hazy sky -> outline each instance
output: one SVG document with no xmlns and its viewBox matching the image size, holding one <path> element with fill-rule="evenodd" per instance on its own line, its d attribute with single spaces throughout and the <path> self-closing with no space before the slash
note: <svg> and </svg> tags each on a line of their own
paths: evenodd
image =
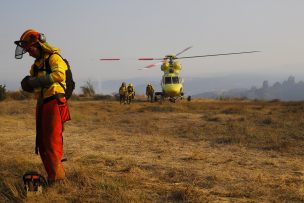
<svg viewBox="0 0 304 203">
<path fill-rule="evenodd" d="M 97 80 L 120 79 L 136 77 L 157 77 L 162 75 L 159 67 L 149 70 L 142 71 L 136 70 L 150 63 L 133 60 L 139 57 L 162 57 L 167 54 L 176 53 L 189 46 L 194 46 L 182 56 L 258 50 L 263 52 L 254 54 L 191 59 L 182 60 L 183 69 L 181 74 L 186 77 L 205 77 L 217 75 L 250 73 L 251 74 L 270 74 L 293 75 L 298 79 L 304 79 L 304 45 L 303 41 L 304 33 L 304 0 L 298 0 L 136 0 L 89 0 L 85 1 L 75 0 L 58 0 L 46 1 L 42 0 L 10 1 L 1 0 L 0 15 L 0 58 L 1 62 L 0 75 L 0 84 L 15 80 L 17 84 L 27 74 L 33 59 L 26 54 L 21 61 L 14 58 L 15 47 L 14 43 L 26 29 L 33 28 L 45 34 L 49 43 L 62 49 L 62 55 L 68 59 L 73 69 L 74 76 L 78 84 L 88 79 Z M 120 57 L 126 60 L 114 62 L 102 62 L 97 59 L 102 57 Z"/>
</svg>

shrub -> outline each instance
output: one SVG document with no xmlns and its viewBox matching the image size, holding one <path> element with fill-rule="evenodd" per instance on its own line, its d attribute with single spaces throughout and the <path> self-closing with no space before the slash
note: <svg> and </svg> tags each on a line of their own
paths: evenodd
<svg viewBox="0 0 304 203">
<path fill-rule="evenodd" d="M 0 85 L 0 101 L 2 101 L 6 99 L 6 86 L 4 85 Z"/>
<path fill-rule="evenodd" d="M 83 96 L 87 97 L 91 97 L 95 95 L 95 90 L 91 81 L 87 81 L 85 85 L 80 87 L 82 91 L 83 95 Z"/>
</svg>

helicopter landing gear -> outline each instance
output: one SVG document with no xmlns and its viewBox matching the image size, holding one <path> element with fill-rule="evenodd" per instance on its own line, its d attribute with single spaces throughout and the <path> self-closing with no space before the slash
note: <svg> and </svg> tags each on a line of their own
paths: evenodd
<svg viewBox="0 0 304 203">
<path fill-rule="evenodd" d="M 170 102 L 175 103 L 176 102 L 176 98 L 172 97 L 170 97 L 169 100 Z"/>
</svg>

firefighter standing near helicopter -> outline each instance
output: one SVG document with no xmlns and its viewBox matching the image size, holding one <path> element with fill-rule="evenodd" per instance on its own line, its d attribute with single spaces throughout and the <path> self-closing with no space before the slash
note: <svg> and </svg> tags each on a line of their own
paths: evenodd
<svg viewBox="0 0 304 203">
<path fill-rule="evenodd" d="M 135 95 L 135 91 L 133 86 L 131 82 L 127 87 L 128 95 L 128 103 L 130 104 L 132 99 L 134 99 Z"/>
<path fill-rule="evenodd" d="M 15 57 L 17 59 L 21 59 L 26 52 L 35 59 L 34 63 L 31 67 L 29 76 L 27 76 L 21 81 L 22 90 L 34 93 L 37 99 L 36 112 L 36 146 L 35 151 L 37 155 L 39 153 L 48 176 L 48 183 L 50 184 L 61 181 L 65 178 L 65 173 L 63 165 L 61 161 L 63 153 L 63 139 L 62 135 L 64 122 L 70 120 L 70 116 L 65 96 L 66 78 L 65 74 L 68 67 L 64 60 L 58 54 L 60 50 L 59 49 L 49 45 L 46 41 L 44 34 L 38 32 L 32 29 L 30 29 L 23 33 L 19 41 L 15 41 L 16 46 Z M 50 73 L 46 71 L 46 63 L 48 63 L 51 70 Z"/>
<path fill-rule="evenodd" d="M 153 86 L 149 83 L 146 88 L 146 92 L 147 100 L 151 102 L 153 102 L 154 90 Z"/>
<path fill-rule="evenodd" d="M 123 81 L 119 89 L 120 101 L 120 105 L 123 101 L 124 104 L 126 104 L 127 96 L 128 92 L 127 89 L 125 81 L 124 83 Z"/>
</svg>

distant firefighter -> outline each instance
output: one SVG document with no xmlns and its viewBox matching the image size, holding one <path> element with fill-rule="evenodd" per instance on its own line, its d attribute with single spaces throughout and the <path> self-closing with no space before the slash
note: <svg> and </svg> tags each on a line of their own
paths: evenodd
<svg viewBox="0 0 304 203">
<path fill-rule="evenodd" d="M 127 88 L 128 94 L 128 98 L 127 101 L 129 105 L 134 98 L 135 96 L 135 91 L 133 86 L 132 83 L 130 83 Z"/>
<path fill-rule="evenodd" d="M 151 102 L 153 102 L 154 93 L 154 89 L 152 85 L 149 83 L 146 88 L 146 92 L 147 100 Z"/>
<path fill-rule="evenodd" d="M 128 95 L 128 91 L 126 85 L 126 84 L 127 83 L 123 82 L 120 87 L 119 90 L 120 100 L 120 104 L 122 103 L 126 104 Z"/>
</svg>

